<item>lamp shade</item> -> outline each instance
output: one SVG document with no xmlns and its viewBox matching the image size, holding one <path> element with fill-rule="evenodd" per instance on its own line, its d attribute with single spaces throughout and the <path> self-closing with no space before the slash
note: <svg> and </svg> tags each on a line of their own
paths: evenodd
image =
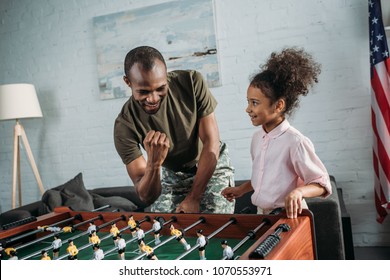
<svg viewBox="0 0 390 280">
<path fill-rule="evenodd" d="M 0 85 L 0 120 L 5 120 L 27 118 L 35 118 L 42 117 L 42 113 L 37 96 L 34 85 L 30 84 L 6 84 L 4 85 Z"/>
</svg>

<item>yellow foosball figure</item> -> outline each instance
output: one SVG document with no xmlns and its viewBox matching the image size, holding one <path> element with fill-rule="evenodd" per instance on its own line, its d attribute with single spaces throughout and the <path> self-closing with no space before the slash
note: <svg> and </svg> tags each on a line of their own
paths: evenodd
<svg viewBox="0 0 390 280">
<path fill-rule="evenodd" d="M 93 230 L 89 236 L 89 243 L 94 244 L 100 244 L 100 241 L 101 243 L 99 236 L 95 233 L 97 232 Z"/>
<path fill-rule="evenodd" d="M 78 250 L 72 239 L 71 239 L 67 242 L 69 242 L 69 246 L 67 248 L 67 250 L 66 250 L 69 255 L 68 258 L 70 260 L 75 260 L 77 259 L 78 251 Z"/>
<path fill-rule="evenodd" d="M 177 229 L 172 225 L 170 227 L 171 234 L 172 236 L 176 236 L 176 240 L 182 244 L 185 250 L 189 250 L 191 247 L 184 238 L 183 236 L 183 232 Z"/>
<path fill-rule="evenodd" d="M 51 260 L 50 256 L 48 256 L 48 254 L 46 250 L 42 250 L 41 255 L 41 260 Z"/>
<path fill-rule="evenodd" d="M 136 226 L 137 224 L 135 220 L 134 219 L 133 215 L 130 215 L 129 217 L 128 224 L 129 228 L 130 226 L 130 231 L 133 237 L 137 236 L 136 235 Z"/>
<path fill-rule="evenodd" d="M 144 241 L 141 241 L 140 246 L 141 252 L 147 253 L 146 254 L 147 258 L 151 260 L 158 260 L 157 256 L 154 253 L 154 252 L 153 248 L 145 244 Z"/>
</svg>

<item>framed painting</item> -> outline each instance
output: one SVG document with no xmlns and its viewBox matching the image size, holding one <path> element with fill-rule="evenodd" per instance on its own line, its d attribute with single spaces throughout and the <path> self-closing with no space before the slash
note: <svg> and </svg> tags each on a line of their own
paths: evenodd
<svg viewBox="0 0 390 280">
<path fill-rule="evenodd" d="M 100 16 L 93 18 L 93 24 L 97 54 L 98 80 L 100 96 L 102 100 L 117 98 L 129 97 L 131 93 L 129 88 L 125 84 L 122 78 L 124 74 L 123 63 L 127 52 L 133 48 L 142 45 L 148 45 L 156 48 L 163 54 L 169 71 L 177 69 L 190 69 L 197 70 L 202 73 L 210 87 L 221 86 L 216 38 L 213 0 L 201 0 L 193 1 L 183 0 L 181 1 L 173 1 L 160 4 L 112 14 Z"/>
</svg>

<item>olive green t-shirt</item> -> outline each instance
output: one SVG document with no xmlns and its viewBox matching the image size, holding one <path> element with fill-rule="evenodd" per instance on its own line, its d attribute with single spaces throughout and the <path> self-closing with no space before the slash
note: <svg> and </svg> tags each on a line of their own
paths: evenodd
<svg viewBox="0 0 390 280">
<path fill-rule="evenodd" d="M 147 114 L 133 97 L 130 97 L 123 107 L 115 121 L 114 130 L 114 140 L 116 149 L 124 164 L 128 164 L 142 155 L 140 147 L 143 146 L 143 141 L 150 130 L 160 131 L 166 134 L 170 142 L 170 146 L 168 154 L 163 164 L 163 166 L 174 171 L 184 170 L 193 167 L 198 161 L 202 145 L 198 135 L 199 125 L 199 119 L 213 113 L 217 104 L 215 99 L 212 95 L 200 73 L 195 71 L 189 71 L 178 70 L 167 73 L 167 76 L 169 88 L 167 96 L 162 100 L 160 108 L 156 114 Z"/>
</svg>

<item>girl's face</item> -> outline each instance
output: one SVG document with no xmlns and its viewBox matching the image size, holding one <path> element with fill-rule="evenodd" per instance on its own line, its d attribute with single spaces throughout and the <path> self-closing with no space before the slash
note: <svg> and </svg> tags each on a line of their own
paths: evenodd
<svg viewBox="0 0 390 280">
<path fill-rule="evenodd" d="M 260 89 L 249 85 L 247 92 L 247 97 L 248 105 L 246 110 L 254 126 L 262 125 L 264 129 L 267 133 L 269 132 L 283 121 L 284 117 L 282 113 L 284 108 L 284 100 L 281 99 L 276 102 L 272 104 L 270 99 L 266 97 Z"/>
</svg>

